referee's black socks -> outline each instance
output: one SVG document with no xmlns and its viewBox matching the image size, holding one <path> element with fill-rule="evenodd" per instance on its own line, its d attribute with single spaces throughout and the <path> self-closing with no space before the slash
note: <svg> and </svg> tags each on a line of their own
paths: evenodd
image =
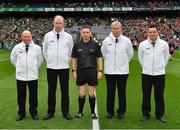
<svg viewBox="0 0 180 130">
<path fill-rule="evenodd" d="M 83 109 L 85 101 L 85 95 L 83 96 L 79 96 L 78 100 L 79 104 L 79 113 L 83 113 Z"/>
<path fill-rule="evenodd" d="M 92 114 L 95 113 L 95 101 L 96 99 L 94 94 L 93 96 L 89 96 L 89 100 L 91 111 Z"/>
</svg>

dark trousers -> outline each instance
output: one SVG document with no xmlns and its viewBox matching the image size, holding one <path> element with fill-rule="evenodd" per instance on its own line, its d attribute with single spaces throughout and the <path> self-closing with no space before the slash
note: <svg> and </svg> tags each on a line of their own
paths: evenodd
<svg viewBox="0 0 180 130">
<path fill-rule="evenodd" d="M 143 96 L 142 107 L 142 111 L 143 115 L 147 116 L 148 117 L 150 116 L 149 112 L 151 111 L 151 94 L 152 86 L 154 86 L 155 105 L 155 114 L 157 118 L 162 117 L 164 114 L 165 109 L 164 106 L 165 106 L 164 103 L 164 96 L 165 80 L 165 75 L 153 76 L 142 74 L 142 84 Z"/>
<path fill-rule="evenodd" d="M 117 113 L 121 114 L 122 116 L 126 111 L 126 86 L 128 75 L 129 74 L 123 75 L 110 75 L 106 74 L 105 77 L 106 77 L 107 91 L 107 112 L 110 114 L 114 115 L 114 107 L 115 95 L 116 85 L 117 85 L 118 93 L 119 105 L 119 109 L 118 107 Z"/>
<path fill-rule="evenodd" d="M 56 95 L 57 81 L 58 77 L 59 77 L 61 92 L 61 108 L 63 115 L 69 113 L 69 69 L 62 69 L 58 70 L 50 69 L 48 67 L 47 71 L 48 87 L 48 113 L 52 115 L 54 115 L 56 103 Z"/>
<path fill-rule="evenodd" d="M 18 114 L 22 116 L 25 116 L 26 112 L 25 106 L 26 102 L 26 89 L 28 84 L 29 94 L 29 111 L 31 115 L 35 115 L 37 114 L 37 110 L 38 102 L 37 96 L 38 92 L 37 94 L 38 84 L 38 80 L 28 81 L 23 81 L 17 80 L 17 96 L 19 111 L 18 109 Z"/>
</svg>

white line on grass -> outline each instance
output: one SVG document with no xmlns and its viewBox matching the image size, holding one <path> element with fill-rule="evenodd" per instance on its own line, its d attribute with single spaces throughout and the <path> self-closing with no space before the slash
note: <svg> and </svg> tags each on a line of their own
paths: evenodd
<svg viewBox="0 0 180 130">
<path fill-rule="evenodd" d="M 10 60 L 8 59 L 3 59 L 1 60 L 0 61 L 1 62 Z"/>
<path fill-rule="evenodd" d="M 97 96 L 96 98 L 95 111 L 96 115 L 97 115 L 98 119 L 95 119 L 92 120 L 93 122 L 92 121 L 93 125 L 93 130 L 99 130 L 99 121 L 98 118 L 99 120 L 98 114 L 97 103 Z M 95 95 L 96 97 L 96 93 L 95 91 Z"/>
</svg>

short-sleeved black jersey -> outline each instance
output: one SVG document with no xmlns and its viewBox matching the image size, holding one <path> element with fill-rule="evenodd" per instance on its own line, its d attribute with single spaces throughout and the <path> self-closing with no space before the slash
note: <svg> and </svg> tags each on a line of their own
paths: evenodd
<svg viewBox="0 0 180 130">
<path fill-rule="evenodd" d="M 92 40 L 88 41 L 90 42 L 85 43 L 81 40 L 80 42 L 76 43 L 75 43 L 73 48 L 71 57 L 73 58 L 77 58 L 77 68 L 97 68 L 97 58 L 102 57 L 101 49 L 100 45 L 96 42 Z"/>
</svg>

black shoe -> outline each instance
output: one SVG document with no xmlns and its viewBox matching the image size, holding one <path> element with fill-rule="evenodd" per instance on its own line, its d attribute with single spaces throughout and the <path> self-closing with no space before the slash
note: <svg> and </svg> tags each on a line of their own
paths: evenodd
<svg viewBox="0 0 180 130">
<path fill-rule="evenodd" d="M 118 114 L 118 119 L 124 119 L 125 115 L 124 117 L 124 113 L 122 116 L 122 114 Z"/>
<path fill-rule="evenodd" d="M 34 120 L 38 120 L 39 118 L 37 114 L 36 115 L 32 115 L 32 119 Z"/>
<path fill-rule="evenodd" d="M 97 119 L 97 117 L 95 113 L 92 113 L 91 116 L 92 119 Z"/>
<path fill-rule="evenodd" d="M 143 117 L 141 119 L 142 122 L 145 122 L 149 120 L 149 117 L 143 115 Z"/>
<path fill-rule="evenodd" d="M 26 116 L 22 116 L 18 115 L 16 119 L 16 121 L 20 121 L 24 119 L 25 117 Z"/>
<path fill-rule="evenodd" d="M 44 120 L 48 120 L 54 117 L 54 115 L 48 114 L 44 116 L 43 119 Z"/>
<path fill-rule="evenodd" d="M 79 112 L 77 113 L 76 114 L 74 118 L 81 118 L 83 115 L 84 114 Z"/>
<path fill-rule="evenodd" d="M 114 115 L 109 113 L 108 114 L 106 117 L 109 119 L 112 119 Z"/>
<path fill-rule="evenodd" d="M 67 114 L 64 114 L 63 117 L 68 120 L 72 120 L 73 119 L 71 115 Z"/>
<path fill-rule="evenodd" d="M 167 123 L 167 121 L 164 116 L 156 118 L 161 122 L 163 123 Z"/>
</svg>

